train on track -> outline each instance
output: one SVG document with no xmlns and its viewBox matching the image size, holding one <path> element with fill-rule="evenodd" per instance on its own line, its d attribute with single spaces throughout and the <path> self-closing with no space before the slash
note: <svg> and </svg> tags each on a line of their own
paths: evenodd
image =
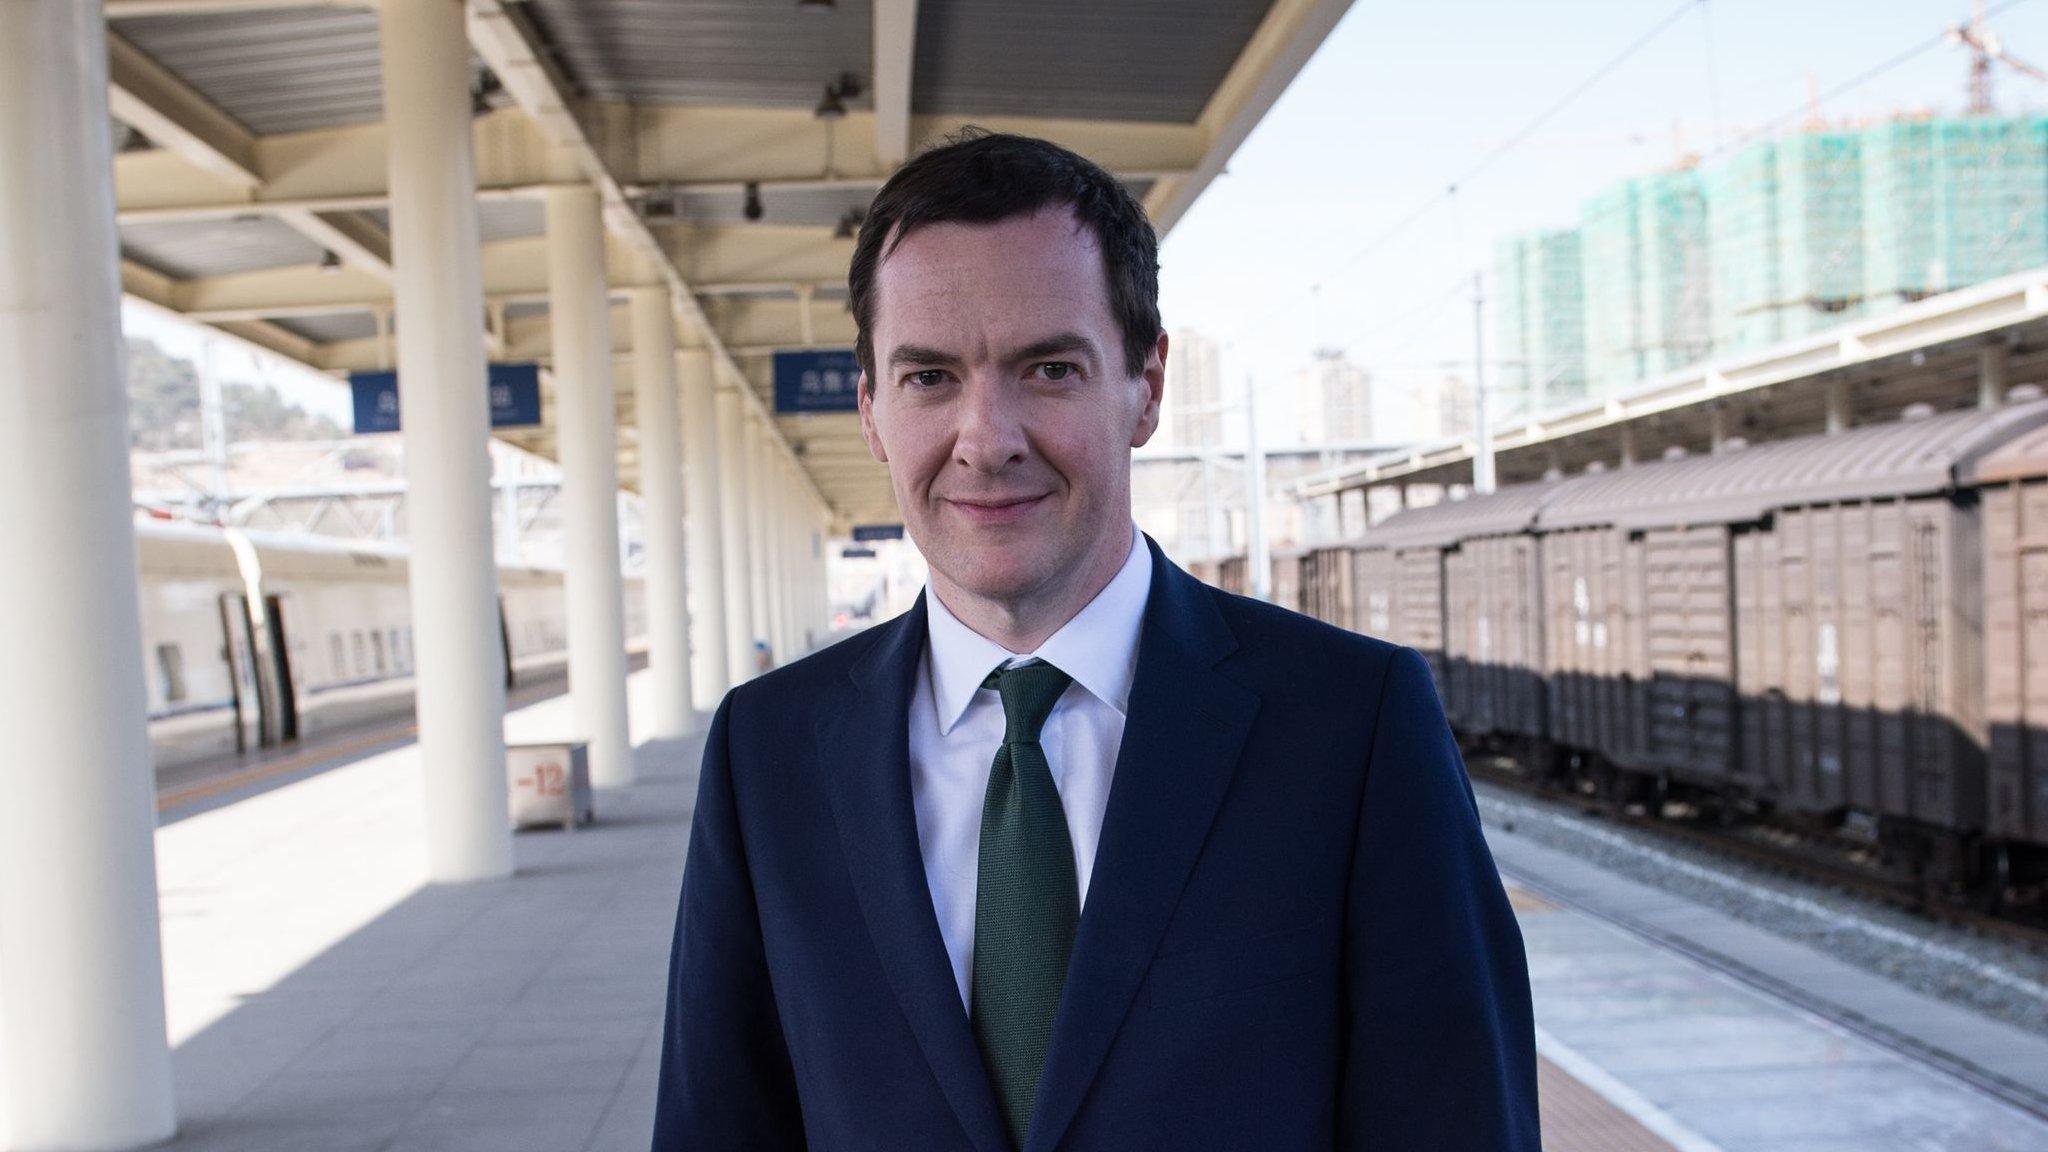
<svg viewBox="0 0 2048 1152">
<path fill-rule="evenodd" d="M 137 525 L 150 736 L 158 775 L 352 726 L 410 716 L 413 705 L 413 637 L 406 551 L 398 547 L 317 538 L 272 536 L 195 524 L 142 519 Z M 498 573 L 500 621 L 508 688 L 562 677 L 566 663 L 566 624 L 561 571 L 550 568 L 501 566 Z M 644 635 L 644 591 L 638 578 L 626 579 L 627 635 Z"/>
<path fill-rule="evenodd" d="M 1997 408 L 1937 413 L 1920 404 L 1885 423 L 1517 485 L 1393 514 L 1353 541 L 1273 556 L 1272 599 L 1301 613 L 1417 648 L 1430 660 L 1446 711 L 1463 741 L 1511 753 L 1535 778 L 1660 812 L 1673 799 L 1728 820 L 1766 817 L 1857 841 L 1930 893 L 1991 903 L 2048 879 L 2048 401 L 2028 398 Z M 1198 573 L 1235 592 L 1246 590 L 1245 560 L 1197 564 Z"/>
</svg>

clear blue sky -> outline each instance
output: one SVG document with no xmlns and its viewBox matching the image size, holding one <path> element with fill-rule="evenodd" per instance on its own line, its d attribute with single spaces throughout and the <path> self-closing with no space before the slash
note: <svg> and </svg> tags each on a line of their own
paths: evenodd
<svg viewBox="0 0 2048 1152">
<path fill-rule="evenodd" d="M 1459 193 L 1457 212 L 1441 205 L 1361 260 L 1354 256 L 1681 6 L 1674 0 L 1434 0 L 1426 4 L 1360 0 L 1162 247 L 1162 306 L 1168 326 L 1188 325 L 1234 345 L 1225 367 L 1235 383 L 1249 374 L 1280 411 L 1287 380 L 1318 345 L 1339 345 L 1389 385 L 1444 373 L 1439 362 L 1471 354 L 1471 294 L 1458 286 L 1502 234 L 1574 223 L 1580 201 L 1616 178 L 1669 165 L 1683 150 L 1714 150 L 1717 102 L 1723 140 L 1803 109 L 1810 75 L 1823 93 L 1929 39 L 1968 14 L 1968 0 L 1711 0 L 1693 9 Z M 1829 119 L 1880 116 L 1899 110 L 1960 111 L 1968 54 L 1943 44 L 1821 106 Z M 2048 0 L 2027 0 L 1991 18 L 2011 54 L 2048 68 Z M 2048 86 L 2002 71 L 1995 89 L 2002 112 L 2048 109 Z"/>
</svg>

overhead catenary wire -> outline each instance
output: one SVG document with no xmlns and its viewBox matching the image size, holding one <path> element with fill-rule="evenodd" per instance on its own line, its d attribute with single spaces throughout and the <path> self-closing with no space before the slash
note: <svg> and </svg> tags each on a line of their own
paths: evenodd
<svg viewBox="0 0 2048 1152">
<path fill-rule="evenodd" d="M 1445 183 L 1441 189 L 1371 237 L 1331 271 L 1313 282 L 1312 288 L 1319 288 L 1324 282 L 1342 276 L 1455 197 L 1458 187 L 1477 179 L 1524 144 L 1544 126 L 1668 30 L 1695 7 L 1703 7 L 1708 0 L 1685 0 L 1503 141 Z M 1223 342 L 1230 346 L 1298 304 L 1300 295 L 1297 291 Z"/>
</svg>

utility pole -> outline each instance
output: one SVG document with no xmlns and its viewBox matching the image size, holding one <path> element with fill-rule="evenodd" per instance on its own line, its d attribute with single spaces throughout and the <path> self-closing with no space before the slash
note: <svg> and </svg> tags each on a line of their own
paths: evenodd
<svg viewBox="0 0 2048 1152">
<path fill-rule="evenodd" d="M 1258 429 L 1257 394 L 1251 375 L 1247 373 L 1245 379 L 1248 554 L 1247 559 L 1247 590 L 1254 599 L 1269 601 L 1271 593 L 1271 568 L 1265 521 L 1265 484 L 1266 460 Z"/>
<path fill-rule="evenodd" d="M 229 497 L 229 453 L 222 391 L 214 362 L 215 342 L 210 336 L 203 336 L 201 343 L 199 369 L 202 451 L 208 466 L 207 512 L 213 519 L 222 519 Z"/>
<path fill-rule="evenodd" d="M 1495 487 L 1495 472 L 1488 416 L 1487 395 L 1484 372 L 1484 314 L 1481 272 L 1475 268 L 1472 281 L 1474 321 L 1473 385 L 1475 410 L 1474 419 L 1475 447 L 1473 465 L 1473 491 L 1477 494 L 1491 493 Z"/>
</svg>

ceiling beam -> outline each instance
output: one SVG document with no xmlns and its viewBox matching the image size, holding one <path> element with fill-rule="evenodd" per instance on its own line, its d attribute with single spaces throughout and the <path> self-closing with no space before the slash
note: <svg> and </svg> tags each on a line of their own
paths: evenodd
<svg viewBox="0 0 2048 1152">
<path fill-rule="evenodd" d="M 875 159 L 882 168 L 892 170 L 907 159 L 910 142 L 912 80 L 918 0 L 873 0 L 873 33 L 874 59 L 872 83 L 876 140 Z"/>
<path fill-rule="evenodd" d="M 334 253 L 347 265 L 369 273 L 388 285 L 392 282 L 393 270 L 390 237 L 375 222 L 357 212 L 319 212 L 299 207 L 276 212 L 278 219 L 323 248 Z"/>
<path fill-rule="evenodd" d="M 1200 160 L 1188 176 L 1158 181 L 1148 195 L 1145 205 L 1159 235 L 1165 236 L 1219 173 L 1255 126 L 1259 123 L 1350 7 L 1353 0 L 1276 0 L 1195 121 L 1208 143 Z"/>
<path fill-rule="evenodd" d="M 581 118 L 593 125 L 583 150 L 561 148 L 518 108 L 479 116 L 473 128 L 479 198 L 533 197 L 549 187 L 591 179 L 575 157 L 604 164 L 628 201 L 657 192 L 736 194 L 752 181 L 771 191 L 878 187 L 891 174 L 870 153 L 873 113 L 850 111 L 838 136 L 832 174 L 820 175 L 817 160 L 827 149 L 826 124 L 804 110 L 709 106 L 638 106 L 596 103 L 581 106 Z M 228 180 L 183 157 L 159 149 L 122 153 L 114 158 L 118 216 L 123 223 L 221 217 L 293 207 L 333 212 L 381 208 L 388 202 L 387 147 L 381 122 L 256 137 L 250 169 L 268 178 L 258 188 Z M 1153 122 L 919 115 L 911 117 L 910 146 L 937 141 L 971 123 L 1046 138 L 1081 153 L 1127 181 L 1190 177 L 1204 157 L 1209 138 L 1196 125 Z M 553 115 L 558 130 L 578 117 Z M 588 140 L 608 141 L 603 156 Z"/>
<path fill-rule="evenodd" d="M 110 20 L 162 16 L 207 15 L 281 9 L 318 7 L 348 9 L 374 8 L 375 0 L 104 0 L 104 16 Z"/>
<path fill-rule="evenodd" d="M 108 53 L 109 107 L 112 117 L 137 130 L 155 144 L 208 173 L 244 190 L 262 185 L 254 135 L 212 101 L 115 32 L 106 34 Z"/>
</svg>

